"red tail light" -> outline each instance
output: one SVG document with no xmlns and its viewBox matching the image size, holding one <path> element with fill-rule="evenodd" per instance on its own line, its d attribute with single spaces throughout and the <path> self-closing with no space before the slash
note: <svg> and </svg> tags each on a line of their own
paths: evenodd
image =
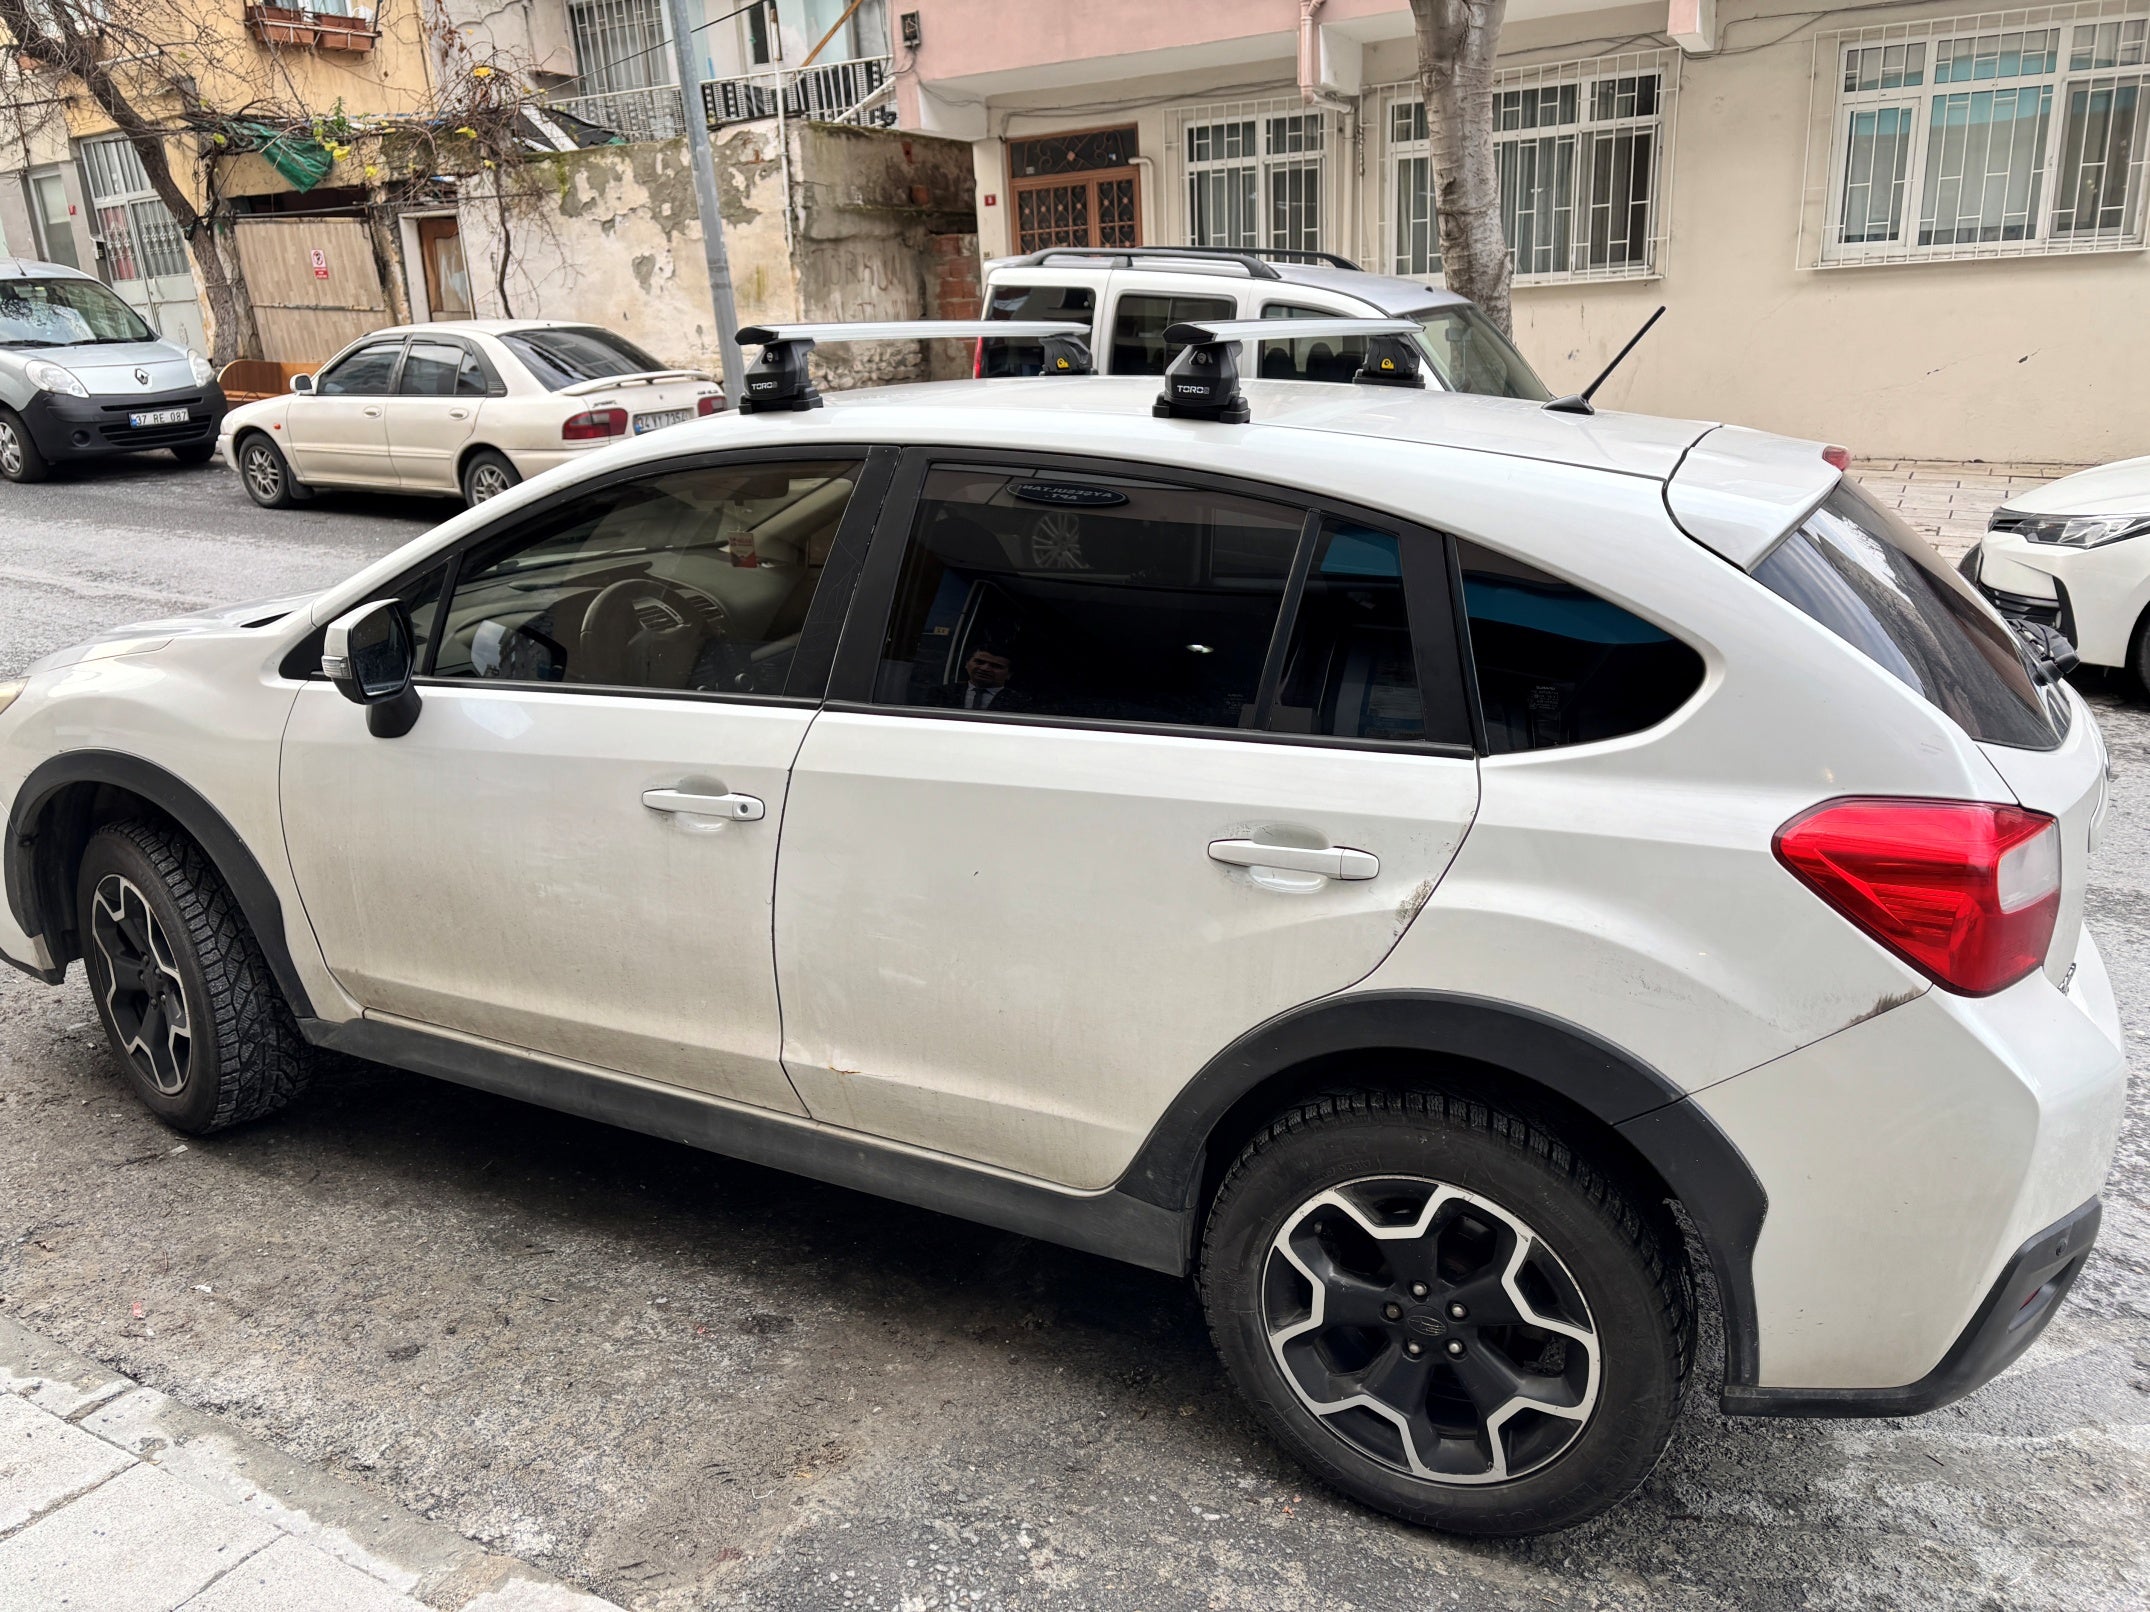
<svg viewBox="0 0 2150 1612">
<path fill-rule="evenodd" d="M 2029 975 L 2044 962 L 2058 915 L 2062 881 L 2059 830 L 2053 817 L 2014 806 L 1895 798 L 1853 798 L 1827 802 L 1795 818 L 1777 832 L 1773 850 L 1785 866 L 1851 922 L 1945 988 L 1967 995 L 1990 995 Z"/>
<path fill-rule="evenodd" d="M 725 408 L 726 400 L 720 393 L 700 397 L 697 401 L 696 412 L 698 416 L 707 416 L 715 414 Z"/>
<path fill-rule="evenodd" d="M 571 441 L 599 440 L 626 434 L 629 417 L 626 409 L 612 408 L 589 411 L 569 418 L 562 427 L 562 440 Z"/>
<path fill-rule="evenodd" d="M 1835 445 L 1825 445 L 1821 454 L 1826 463 L 1841 471 L 1849 471 L 1851 457 L 1848 448 Z"/>
<path fill-rule="evenodd" d="M 982 378 L 984 373 L 984 359 L 985 355 L 984 342 L 985 338 L 981 337 L 976 339 L 974 346 L 973 378 Z"/>
</svg>

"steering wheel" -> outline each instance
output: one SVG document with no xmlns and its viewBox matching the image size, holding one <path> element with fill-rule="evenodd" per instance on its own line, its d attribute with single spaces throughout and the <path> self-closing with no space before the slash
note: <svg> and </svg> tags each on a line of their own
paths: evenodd
<svg viewBox="0 0 2150 1612">
<path fill-rule="evenodd" d="M 729 625 L 721 605 L 713 597 L 646 573 L 618 580 L 601 589 L 586 608 L 580 631 L 580 666 L 576 668 L 575 681 L 646 687 L 684 687 L 705 639 L 724 637 Z M 666 617 L 661 626 L 649 618 Z"/>
</svg>

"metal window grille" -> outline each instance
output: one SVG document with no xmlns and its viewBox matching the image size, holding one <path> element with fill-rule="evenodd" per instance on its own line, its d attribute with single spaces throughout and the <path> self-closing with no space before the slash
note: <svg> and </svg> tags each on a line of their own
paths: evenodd
<svg viewBox="0 0 2150 1612">
<path fill-rule="evenodd" d="M 2140 0 L 2099 1 L 1832 32 L 1817 40 L 1798 263 L 1805 267 L 2126 249 L 2145 243 L 2145 150 L 2150 147 L 2150 7 Z"/>
<path fill-rule="evenodd" d="M 83 142 L 77 150 L 99 232 L 104 241 L 106 266 L 115 283 L 192 274 L 182 237 L 170 213 L 154 193 L 137 152 L 123 136 Z"/>
<path fill-rule="evenodd" d="M 1336 222 L 1330 160 L 1336 146 L 1333 112 L 1307 109 L 1298 99 L 1279 99 L 1188 108 L 1178 115 L 1175 145 L 1183 178 L 1180 199 L 1184 209 L 1178 233 L 1188 244 L 1218 247 L 1335 250 Z"/>
<path fill-rule="evenodd" d="M 1667 193 L 1678 62 L 1676 51 L 1655 51 L 1503 71 L 1497 76 L 1493 108 L 1503 230 L 1520 284 L 1654 276 L 1669 229 Z M 1425 106 L 1416 83 L 1382 87 L 1375 127 L 1382 144 L 1381 252 L 1397 274 L 1420 275 L 1439 272 L 1439 244 Z"/>
</svg>

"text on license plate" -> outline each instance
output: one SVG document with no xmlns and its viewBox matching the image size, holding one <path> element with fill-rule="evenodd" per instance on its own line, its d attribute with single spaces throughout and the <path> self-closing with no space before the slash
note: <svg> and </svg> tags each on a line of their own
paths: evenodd
<svg viewBox="0 0 2150 1612">
<path fill-rule="evenodd" d="M 668 427 L 685 422 L 690 416 L 691 411 L 683 409 L 638 414 L 633 419 L 633 431 L 638 434 Z"/>
<path fill-rule="evenodd" d="M 185 423 L 189 420 L 189 411 L 185 406 L 130 414 L 129 425 L 135 428 L 150 426 Z"/>
</svg>

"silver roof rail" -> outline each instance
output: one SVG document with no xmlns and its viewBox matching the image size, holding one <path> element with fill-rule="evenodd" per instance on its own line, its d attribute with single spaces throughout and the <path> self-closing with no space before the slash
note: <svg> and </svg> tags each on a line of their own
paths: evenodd
<svg viewBox="0 0 2150 1612">
<path fill-rule="evenodd" d="M 1082 322 L 977 319 L 808 323 L 744 327 L 736 333 L 741 345 L 759 345 L 763 351 L 747 372 L 739 412 L 782 410 L 804 411 L 824 404 L 807 371 L 807 355 L 821 343 L 995 337 L 1035 337 L 1043 343 L 1045 373 L 1063 376 L 1088 375 L 1092 369 L 1088 343 L 1090 325 Z"/>
</svg>

